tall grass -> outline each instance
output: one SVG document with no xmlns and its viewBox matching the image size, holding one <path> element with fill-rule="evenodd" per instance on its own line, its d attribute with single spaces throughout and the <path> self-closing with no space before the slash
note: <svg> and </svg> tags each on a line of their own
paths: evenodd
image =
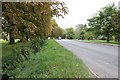
<svg viewBox="0 0 120 80">
<path fill-rule="evenodd" d="M 18 78 L 89 78 L 90 76 L 89 70 L 87 68 L 84 64 L 82 60 L 79 59 L 75 56 L 69 51 L 64 48 L 58 44 L 58 43 L 54 41 L 56 40 L 48 40 L 44 45 L 40 52 L 38 52 L 38 54 L 31 56 L 31 58 L 27 61 L 23 62 L 19 67 L 12 71 L 12 75 L 13 74 Z"/>
<path fill-rule="evenodd" d="M 25 61 L 29 59 L 31 55 L 37 53 L 41 48 L 44 42 L 43 40 L 39 39 L 34 39 L 34 40 L 27 42 L 20 43 L 10 44 L 12 45 L 6 44 L 4 41 L 2 44 L 2 65 L 3 73 L 9 72 L 11 70 L 15 69 L 17 67 L 18 63 L 24 62 Z M 34 47 L 36 48 L 33 48 Z"/>
</svg>

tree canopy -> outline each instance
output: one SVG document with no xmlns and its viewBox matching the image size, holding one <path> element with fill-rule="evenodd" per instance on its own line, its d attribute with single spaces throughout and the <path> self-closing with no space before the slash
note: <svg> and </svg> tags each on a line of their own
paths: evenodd
<svg viewBox="0 0 120 80">
<path fill-rule="evenodd" d="M 108 43 L 110 39 L 113 35 L 115 31 L 114 31 L 116 27 L 116 25 L 114 23 L 115 19 L 113 22 L 113 18 L 116 14 L 117 16 L 117 9 L 114 4 L 110 4 L 106 6 L 99 11 L 96 15 L 89 19 L 87 20 L 89 21 L 88 25 L 94 29 L 92 30 L 94 30 L 96 35 L 98 36 L 102 35 L 106 37 Z"/>
<path fill-rule="evenodd" d="M 64 15 L 68 14 L 68 8 L 67 8 L 65 3 L 63 2 L 56 1 L 54 2 L 3 2 L 2 4 L 2 8 L 3 12 L 2 17 L 4 18 L 2 22 L 2 28 L 4 31 L 5 32 L 10 35 L 10 43 L 14 43 L 14 38 L 18 38 L 22 41 L 28 40 L 28 38 L 32 38 L 38 36 L 42 38 L 44 38 L 48 36 L 49 34 L 50 36 L 51 28 L 52 28 L 51 26 L 52 22 L 51 24 L 51 19 L 54 15 L 55 16 L 59 18 L 60 17 L 64 18 Z"/>
<path fill-rule="evenodd" d="M 73 39 L 75 34 L 74 31 L 75 30 L 71 27 L 72 28 L 67 28 L 66 31 L 66 35 L 68 39 Z"/>
</svg>

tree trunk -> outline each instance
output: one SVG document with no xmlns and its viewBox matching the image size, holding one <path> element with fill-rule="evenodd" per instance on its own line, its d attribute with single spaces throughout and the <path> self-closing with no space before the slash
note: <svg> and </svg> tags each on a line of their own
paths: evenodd
<svg viewBox="0 0 120 80">
<path fill-rule="evenodd" d="M 109 38 L 107 38 L 107 43 L 109 43 Z"/>
<path fill-rule="evenodd" d="M 107 39 L 107 43 L 109 43 L 109 34 L 108 32 Z"/>
<path fill-rule="evenodd" d="M 117 34 L 118 32 L 117 41 L 120 42 L 120 31 L 118 29 L 118 31 Z"/>
<path fill-rule="evenodd" d="M 26 36 L 26 41 L 28 41 L 28 37 L 29 38 L 27 34 Z"/>
<path fill-rule="evenodd" d="M 14 44 L 15 42 L 15 41 L 14 37 L 10 35 L 9 40 L 10 40 L 9 44 Z"/>
<path fill-rule="evenodd" d="M 107 36 L 107 43 L 109 43 L 110 34 L 109 27 L 108 29 L 107 33 L 108 31 Z"/>
<path fill-rule="evenodd" d="M 117 41 L 120 42 L 120 36 L 118 35 Z"/>
<path fill-rule="evenodd" d="M 9 44 L 14 44 L 15 43 L 14 34 L 12 33 L 13 31 L 13 27 L 15 25 L 12 23 L 10 24 L 13 25 L 10 29 L 9 38 L 10 41 Z"/>
</svg>

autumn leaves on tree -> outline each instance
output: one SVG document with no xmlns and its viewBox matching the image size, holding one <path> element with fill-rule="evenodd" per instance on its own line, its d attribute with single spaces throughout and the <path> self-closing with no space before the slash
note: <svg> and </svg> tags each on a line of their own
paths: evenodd
<svg viewBox="0 0 120 80">
<path fill-rule="evenodd" d="M 53 2 L 6 2 L 2 3 L 2 8 L 3 12 L 2 17 L 3 17 L 2 24 L 2 28 L 5 33 L 9 34 L 10 45 L 14 43 L 16 38 L 20 39 L 21 42 L 26 41 L 29 39 L 36 37 L 45 38 L 49 36 L 56 36 L 52 33 L 54 32 L 55 34 L 55 29 L 57 30 L 59 28 L 57 24 L 52 17 L 55 16 L 59 18 L 60 17 L 64 18 L 64 15 L 68 14 L 68 9 L 65 4 L 64 2 L 59 2 L 57 1 Z M 60 29 L 61 31 L 63 30 L 61 29 Z"/>
</svg>

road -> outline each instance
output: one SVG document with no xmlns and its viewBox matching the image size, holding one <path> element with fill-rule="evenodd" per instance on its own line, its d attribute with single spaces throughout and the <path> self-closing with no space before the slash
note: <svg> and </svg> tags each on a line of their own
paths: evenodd
<svg viewBox="0 0 120 80">
<path fill-rule="evenodd" d="M 90 68 L 91 71 L 100 78 L 118 78 L 118 47 L 116 46 L 110 46 L 101 44 L 93 43 L 79 42 L 81 41 L 70 40 L 64 39 L 66 40 L 62 39 L 64 40 L 56 40 L 57 42 L 65 48 L 71 51 L 72 52 L 78 57 L 82 59 L 88 68 Z"/>
</svg>

